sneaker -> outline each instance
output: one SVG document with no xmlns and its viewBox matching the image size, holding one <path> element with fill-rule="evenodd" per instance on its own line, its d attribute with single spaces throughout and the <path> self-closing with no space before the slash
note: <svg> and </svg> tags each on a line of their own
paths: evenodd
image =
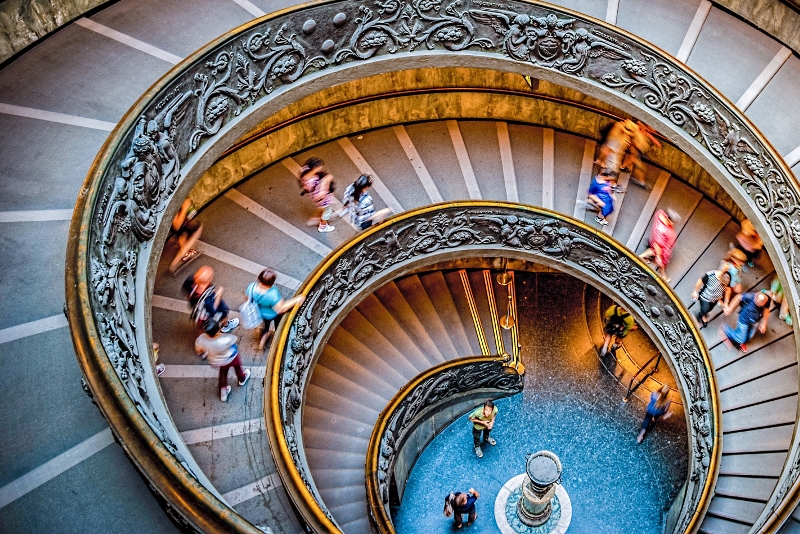
<svg viewBox="0 0 800 534">
<path fill-rule="evenodd" d="M 220 392 L 220 399 L 222 402 L 226 402 L 231 391 L 231 386 L 225 386 L 227 387 L 221 389 Z"/>
<path fill-rule="evenodd" d="M 741 344 L 739 345 L 739 349 L 742 353 L 746 353 L 748 349 L 747 348 L 746 344 Z"/>
<path fill-rule="evenodd" d="M 238 382 L 239 386 L 244 386 L 247 382 L 249 379 L 251 375 L 251 370 L 247 369 L 243 371 L 245 376 L 244 380 Z"/>
<path fill-rule="evenodd" d="M 602 226 L 606 226 L 609 224 L 607 220 L 608 219 L 603 218 L 599 216 L 595 216 L 594 220 Z"/>
<path fill-rule="evenodd" d="M 490 437 L 489 436 L 486 440 L 487 443 L 492 446 L 495 446 L 497 442 L 496 441 L 494 438 Z"/>
<path fill-rule="evenodd" d="M 226 326 L 222 327 L 220 330 L 224 333 L 228 333 L 239 326 L 240 322 L 238 318 L 230 318 Z"/>
<path fill-rule="evenodd" d="M 645 432 L 641 430 L 637 437 L 637 444 L 641 444 L 645 436 Z"/>
<path fill-rule="evenodd" d="M 158 376 L 162 375 L 165 371 L 166 366 L 162 363 L 156 365 L 156 371 Z"/>
<path fill-rule="evenodd" d="M 617 185 L 615 185 L 611 187 L 612 192 L 617 193 L 623 193 L 625 192 L 625 188 L 622 187 Z"/>
<path fill-rule="evenodd" d="M 787 325 L 791 326 L 793 325 L 793 321 L 791 315 L 787 315 L 784 319 Z"/>
<path fill-rule="evenodd" d="M 483 457 L 483 453 L 481 447 L 477 446 L 479 447 L 475 447 L 475 453 L 478 458 L 482 458 Z"/>
<path fill-rule="evenodd" d="M 331 232 L 335 230 L 335 226 L 328 224 L 324 225 L 320 225 L 318 228 L 318 232 L 322 233 L 326 233 Z"/>
</svg>

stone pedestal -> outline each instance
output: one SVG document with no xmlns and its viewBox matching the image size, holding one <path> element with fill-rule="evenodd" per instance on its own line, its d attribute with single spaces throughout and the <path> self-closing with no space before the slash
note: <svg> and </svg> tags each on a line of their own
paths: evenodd
<svg viewBox="0 0 800 534">
<path fill-rule="evenodd" d="M 561 477 L 562 467 L 560 461 L 556 455 L 549 451 L 540 451 L 529 456 L 526 467 L 527 477 L 522 486 L 522 494 L 517 506 L 517 513 L 520 520 L 526 525 L 533 527 L 541 526 L 548 521 L 552 510 L 551 502 Z"/>
<path fill-rule="evenodd" d="M 555 484 L 555 494 L 550 502 L 551 512 L 547 522 L 537 527 L 532 527 L 525 524 L 519 519 L 518 510 L 518 503 L 522 496 L 522 486 L 528 479 L 528 475 L 524 473 L 512 478 L 502 487 L 495 501 L 494 511 L 495 519 L 501 534 L 562 534 L 566 533 L 571 522 L 572 512 L 571 501 L 564 487 L 560 484 Z"/>
</svg>

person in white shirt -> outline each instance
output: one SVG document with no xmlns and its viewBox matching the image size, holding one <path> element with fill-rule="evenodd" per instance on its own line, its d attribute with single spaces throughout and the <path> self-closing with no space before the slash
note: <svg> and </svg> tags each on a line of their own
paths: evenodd
<svg viewBox="0 0 800 534">
<path fill-rule="evenodd" d="M 244 370 L 242 364 L 237 345 L 238 338 L 232 334 L 222 333 L 219 323 L 213 320 L 209 320 L 204 325 L 204 333 L 197 338 L 195 344 L 195 351 L 202 359 L 206 359 L 209 364 L 219 369 L 218 383 L 221 401 L 226 402 L 231 391 L 227 376 L 230 368 L 234 368 L 240 386 L 244 386 L 250 377 L 250 370 Z"/>
</svg>

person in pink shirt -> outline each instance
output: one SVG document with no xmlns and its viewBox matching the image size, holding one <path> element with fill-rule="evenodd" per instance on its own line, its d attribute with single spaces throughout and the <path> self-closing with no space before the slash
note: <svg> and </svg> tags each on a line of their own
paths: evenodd
<svg viewBox="0 0 800 534">
<path fill-rule="evenodd" d="M 666 210 L 658 210 L 655 215 L 655 219 L 651 231 L 648 247 L 639 257 L 649 263 L 651 260 L 655 261 L 658 273 L 667 283 L 671 282 L 666 273 L 666 268 L 669 263 L 677 236 L 674 224 L 680 220 L 676 212 L 670 209 Z"/>
</svg>

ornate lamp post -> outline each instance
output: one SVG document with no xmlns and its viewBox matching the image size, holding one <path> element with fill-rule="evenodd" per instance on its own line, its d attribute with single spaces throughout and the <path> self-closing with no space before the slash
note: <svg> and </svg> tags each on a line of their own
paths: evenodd
<svg viewBox="0 0 800 534">
<path fill-rule="evenodd" d="M 552 500 L 561 478 L 562 466 L 558 457 L 552 452 L 544 450 L 528 456 L 526 467 L 527 477 L 522 485 L 522 493 L 517 504 L 517 515 L 524 524 L 533 527 L 540 526 L 547 522 L 552 512 Z"/>
</svg>

